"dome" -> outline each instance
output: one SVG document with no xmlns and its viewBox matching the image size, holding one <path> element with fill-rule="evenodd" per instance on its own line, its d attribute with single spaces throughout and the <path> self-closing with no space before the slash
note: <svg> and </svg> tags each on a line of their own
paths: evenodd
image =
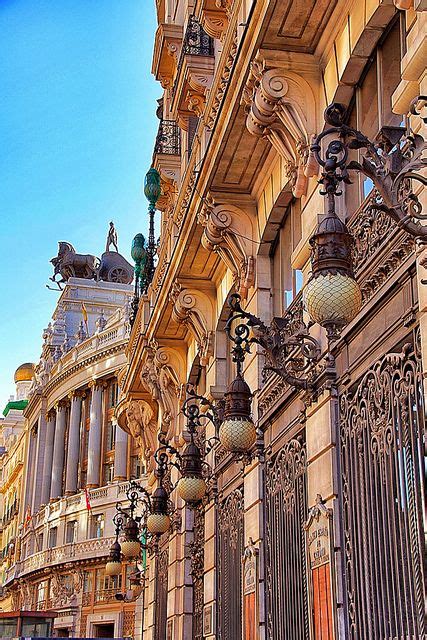
<svg viewBox="0 0 427 640">
<path fill-rule="evenodd" d="M 24 363 L 17 368 L 15 372 L 14 379 L 14 383 L 26 381 L 31 381 L 33 377 L 34 373 L 34 363 Z"/>
</svg>

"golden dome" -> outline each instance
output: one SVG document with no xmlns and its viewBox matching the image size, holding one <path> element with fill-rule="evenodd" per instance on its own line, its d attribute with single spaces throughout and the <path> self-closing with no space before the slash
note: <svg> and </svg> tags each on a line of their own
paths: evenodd
<svg viewBox="0 0 427 640">
<path fill-rule="evenodd" d="M 15 372 L 14 379 L 15 383 L 25 381 L 31 381 L 33 377 L 34 373 L 34 363 L 25 363 L 20 365 Z"/>
</svg>

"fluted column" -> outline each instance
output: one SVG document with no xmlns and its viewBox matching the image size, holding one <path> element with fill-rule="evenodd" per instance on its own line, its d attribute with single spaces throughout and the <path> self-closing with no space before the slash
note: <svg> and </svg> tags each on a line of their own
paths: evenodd
<svg viewBox="0 0 427 640">
<path fill-rule="evenodd" d="M 62 482 L 65 452 L 66 411 L 66 403 L 62 401 L 57 404 L 57 412 L 53 454 L 52 473 L 52 477 L 50 495 L 51 500 L 60 497 L 62 493 Z"/>
<path fill-rule="evenodd" d="M 114 467 L 114 480 L 126 480 L 127 476 L 127 456 L 128 438 L 128 434 L 116 424 L 115 429 L 115 444 Z"/>
<path fill-rule="evenodd" d="M 45 446 L 42 477 L 43 479 L 41 490 L 41 504 L 46 504 L 49 502 L 51 485 L 53 453 L 56 419 L 56 414 L 55 410 L 50 410 L 46 417 L 46 429 Z"/>
<path fill-rule="evenodd" d="M 42 496 L 43 478 L 44 461 L 46 446 L 46 413 L 45 415 L 46 407 L 46 400 L 43 398 L 42 405 L 42 409 L 39 417 L 37 431 L 37 438 L 36 453 L 34 473 L 33 491 L 32 500 L 32 513 L 36 513 L 41 503 Z"/>
<path fill-rule="evenodd" d="M 78 470 L 80 447 L 80 429 L 81 417 L 82 393 L 73 391 L 69 395 L 71 403 L 69 428 L 68 443 L 66 471 L 65 492 L 67 496 L 77 492 Z"/>
<path fill-rule="evenodd" d="M 102 403 L 104 383 L 100 381 L 94 381 L 89 385 L 92 390 L 90 409 L 90 422 L 88 446 L 87 486 L 90 488 L 99 486 L 100 481 L 101 448 L 102 426 Z"/>
</svg>

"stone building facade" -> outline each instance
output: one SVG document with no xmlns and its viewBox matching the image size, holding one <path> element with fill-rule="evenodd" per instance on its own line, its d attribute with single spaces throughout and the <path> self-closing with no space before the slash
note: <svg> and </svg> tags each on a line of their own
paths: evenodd
<svg viewBox="0 0 427 640">
<path fill-rule="evenodd" d="M 26 385 L 27 403 L 21 415 L 21 437 L 22 447 L 20 485 L 17 489 L 14 548 L 3 571 L 1 608 L 6 611 L 56 612 L 54 632 L 57 637 L 98 637 L 133 638 L 138 620 L 138 608 L 129 593 L 129 566 L 124 566 L 122 575 L 112 578 L 105 575 L 104 568 L 115 533 L 113 522 L 117 501 L 126 507 L 127 481 L 132 478 L 144 479 L 144 471 L 138 446 L 117 424 L 113 414 L 119 394 L 117 375 L 126 362 L 125 349 L 129 335 L 129 314 L 132 285 L 108 280 L 97 281 L 88 277 L 68 277 L 60 295 L 50 322 L 43 335 L 42 354 Z M 117 253 L 109 262 L 123 268 L 123 258 Z M 116 600 L 116 593 L 123 593 L 123 601 Z M 6 524 L 3 515 L 3 537 Z"/>
<path fill-rule="evenodd" d="M 426 5 L 422 0 L 385 0 L 296 2 L 289 0 L 157 0 L 157 27 L 152 70 L 164 90 L 157 112 L 160 120 L 153 161 L 162 178 L 161 229 L 157 267 L 147 294 L 142 296 L 126 349 L 127 365 L 120 374 L 121 400 L 115 412 L 120 426 L 130 432 L 127 417 L 130 406 L 142 416 L 149 487 L 154 484 L 152 450 L 159 430 L 179 450 L 186 442 L 181 406 L 188 382 L 213 402 L 220 401 L 235 373 L 225 330 L 229 294 L 239 292 L 245 308 L 269 325 L 275 316 L 285 319 L 288 336 L 299 330 L 308 319 L 302 305 L 302 291 L 310 274 L 310 238 L 325 207 L 309 148 L 313 137 L 324 129 L 323 110 L 333 101 L 347 105 L 347 121 L 372 139 L 389 127 L 411 126 L 415 133 L 423 134 L 423 119 L 411 113 L 425 109 Z M 421 446 L 424 432 L 424 380 L 426 367 L 425 288 L 421 253 L 412 239 L 381 210 L 370 181 L 355 173 L 339 201 L 339 213 L 355 239 L 354 270 L 362 292 L 362 310 L 329 347 L 329 359 L 314 394 L 305 394 L 275 374 L 263 376 L 263 350 L 253 345 L 245 361 L 244 375 L 253 393 L 253 416 L 258 428 L 257 455 L 245 466 L 217 447 L 207 456 L 217 479 L 217 496 L 195 511 L 187 508 L 173 490 L 171 495 L 179 517 L 150 562 L 144 609 L 144 639 L 235 639 L 418 638 L 424 637 Z M 315 324 L 310 330 L 325 356 L 329 346 L 322 328 Z"/>
</svg>

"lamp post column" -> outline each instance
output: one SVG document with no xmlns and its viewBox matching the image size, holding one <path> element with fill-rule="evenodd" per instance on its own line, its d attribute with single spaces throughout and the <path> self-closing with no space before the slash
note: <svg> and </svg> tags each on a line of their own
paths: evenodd
<svg viewBox="0 0 427 640">
<path fill-rule="evenodd" d="M 77 491 L 78 470 L 80 446 L 80 428 L 81 416 L 82 394 L 74 391 L 69 394 L 71 403 L 67 458 L 65 491 L 66 495 L 71 495 Z"/>
<path fill-rule="evenodd" d="M 43 479 L 41 491 L 41 504 L 45 504 L 49 503 L 52 472 L 53 453 L 56 418 L 56 411 L 53 409 L 46 414 L 46 432 L 44 456 L 42 478 Z"/>
<path fill-rule="evenodd" d="M 100 483 L 101 444 L 102 432 L 102 405 L 104 382 L 97 380 L 91 382 L 89 386 L 92 390 L 90 409 L 90 422 L 88 448 L 87 488 L 93 488 L 98 487 Z"/>
<path fill-rule="evenodd" d="M 52 473 L 52 477 L 50 495 L 50 499 L 52 500 L 61 496 L 62 494 L 62 486 L 63 472 L 65 453 L 65 434 L 66 428 L 67 406 L 66 401 L 60 401 L 57 406 L 57 413 L 55 433 L 53 453 Z"/>
</svg>

